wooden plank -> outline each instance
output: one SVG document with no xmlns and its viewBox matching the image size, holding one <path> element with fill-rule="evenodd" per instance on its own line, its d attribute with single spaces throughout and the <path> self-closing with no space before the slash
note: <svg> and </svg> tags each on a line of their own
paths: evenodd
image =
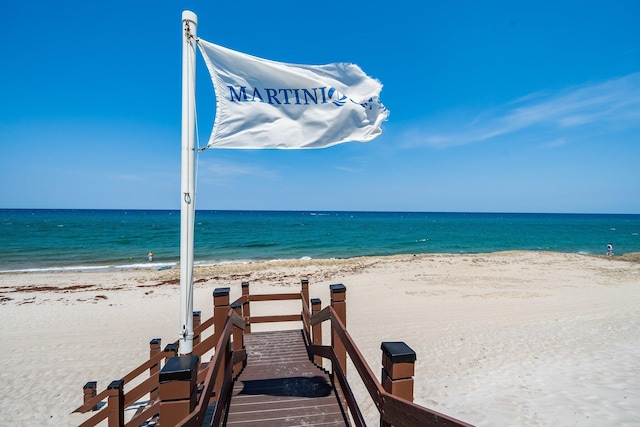
<svg viewBox="0 0 640 427">
<path fill-rule="evenodd" d="M 296 300 L 302 299 L 300 293 L 282 293 L 280 294 L 264 294 L 250 295 L 248 299 L 252 302 L 263 301 L 273 301 Z"/>
<path fill-rule="evenodd" d="M 245 343 L 247 355 L 247 365 L 234 384 L 226 425 L 235 427 L 252 426 L 307 426 L 344 426 L 348 424 L 328 374 L 311 361 L 306 347 L 302 330 L 253 333 L 246 336 Z"/>
<path fill-rule="evenodd" d="M 298 321 L 302 320 L 301 314 L 293 314 L 289 315 L 282 315 L 260 316 L 251 316 L 249 319 L 250 323 L 256 324 L 259 323 L 287 322 Z"/>
<path fill-rule="evenodd" d="M 270 408 L 260 407 L 255 410 L 242 413 L 230 413 L 225 425 L 229 426 L 261 426 L 259 425 L 269 426 L 280 425 L 278 426 L 325 425 L 328 423 L 331 425 L 338 425 L 345 426 L 346 424 L 341 412 L 336 407 L 335 403 L 324 405 L 318 405 L 314 403 L 313 405 L 306 405 L 295 408 L 289 407 L 279 408 Z"/>
</svg>

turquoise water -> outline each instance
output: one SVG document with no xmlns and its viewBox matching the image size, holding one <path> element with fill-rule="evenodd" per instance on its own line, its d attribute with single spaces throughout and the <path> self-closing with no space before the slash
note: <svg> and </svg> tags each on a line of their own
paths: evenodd
<svg viewBox="0 0 640 427">
<path fill-rule="evenodd" d="M 593 254 L 605 254 L 607 242 L 613 242 L 615 255 L 640 251 L 640 215 L 542 214 L 458 213 L 312 212 L 238 211 L 197 211 L 196 216 L 195 245 L 196 264 L 307 258 L 345 258 L 358 256 L 418 253 L 479 253 L 509 250 L 538 250 Z M 154 268 L 177 263 L 179 259 L 180 211 L 146 210 L 28 210 L 0 209 L 0 272 L 75 269 L 134 268 Z M 154 252 L 154 261 L 150 264 L 146 258 L 148 251 Z"/>
</svg>

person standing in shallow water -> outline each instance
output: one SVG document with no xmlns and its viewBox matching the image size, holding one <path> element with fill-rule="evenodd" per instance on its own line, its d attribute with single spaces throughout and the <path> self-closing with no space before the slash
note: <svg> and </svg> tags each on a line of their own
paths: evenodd
<svg viewBox="0 0 640 427">
<path fill-rule="evenodd" d="M 153 261 L 153 254 L 154 253 L 150 252 L 148 254 L 148 260 L 149 262 Z"/>
<path fill-rule="evenodd" d="M 612 243 L 609 243 L 607 246 L 607 256 L 612 256 L 613 252 Z"/>
</svg>

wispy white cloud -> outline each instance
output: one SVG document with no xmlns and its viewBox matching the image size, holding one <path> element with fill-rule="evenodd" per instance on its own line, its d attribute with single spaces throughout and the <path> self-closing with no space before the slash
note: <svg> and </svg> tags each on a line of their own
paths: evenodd
<svg viewBox="0 0 640 427">
<path fill-rule="evenodd" d="M 439 123 L 432 126 L 418 126 L 407 131 L 402 140 L 411 145 L 426 145 L 443 148 L 485 141 L 495 138 L 528 130 L 537 129 L 561 131 L 565 134 L 583 129 L 589 126 L 596 125 L 605 131 L 609 129 L 624 129 L 640 125 L 640 72 L 602 82 L 587 84 L 550 93 L 546 92 L 533 93 L 497 108 L 482 113 L 473 117 L 465 117 L 447 121 L 444 125 Z"/>
<path fill-rule="evenodd" d="M 239 163 L 226 160 L 217 160 L 213 161 L 209 160 L 204 161 L 200 159 L 199 168 L 199 175 L 201 180 L 216 182 L 224 181 L 243 176 L 250 176 L 268 179 L 278 178 L 277 172 L 261 167 L 243 163 Z"/>
<path fill-rule="evenodd" d="M 566 139 L 562 138 L 557 138 L 557 139 L 550 141 L 546 144 L 547 146 L 551 147 L 555 147 L 564 145 L 567 143 Z"/>
</svg>

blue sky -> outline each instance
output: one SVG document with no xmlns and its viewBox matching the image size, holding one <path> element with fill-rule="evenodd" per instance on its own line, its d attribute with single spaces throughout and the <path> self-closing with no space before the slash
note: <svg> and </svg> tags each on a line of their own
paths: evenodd
<svg viewBox="0 0 640 427">
<path fill-rule="evenodd" d="M 370 143 L 349 143 L 322 150 L 206 150 L 199 158 L 197 209 L 221 209 L 640 213 L 640 2 L 632 1 L 311 1 L 181 1 L 37 2 L 28 1 L 3 3 L 0 31 L 0 208 L 76 208 L 179 209 L 180 193 L 181 10 L 192 9 L 199 17 L 198 35 L 215 44 L 278 61 L 311 64 L 351 61 L 384 84 L 381 99 L 391 112 L 382 135 Z M 197 72 L 198 129 L 201 146 L 207 142 L 215 114 L 213 87 L 200 55 Z"/>
</svg>

